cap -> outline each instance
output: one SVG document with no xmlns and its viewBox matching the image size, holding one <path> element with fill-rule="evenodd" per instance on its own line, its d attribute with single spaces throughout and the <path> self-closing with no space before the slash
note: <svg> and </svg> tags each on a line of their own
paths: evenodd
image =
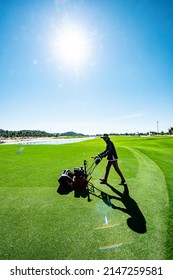
<svg viewBox="0 0 173 280">
<path fill-rule="evenodd" d="M 101 136 L 101 138 L 105 138 L 109 137 L 109 135 L 105 133 Z"/>
</svg>

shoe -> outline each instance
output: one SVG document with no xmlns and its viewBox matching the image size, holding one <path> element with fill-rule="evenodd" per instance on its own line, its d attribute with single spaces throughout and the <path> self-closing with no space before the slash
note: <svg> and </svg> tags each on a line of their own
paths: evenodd
<svg viewBox="0 0 173 280">
<path fill-rule="evenodd" d="M 104 179 L 100 179 L 100 184 L 106 184 L 108 182 Z"/>
<path fill-rule="evenodd" d="M 120 185 L 124 185 L 126 181 L 127 180 L 123 180 L 118 184 Z"/>
</svg>

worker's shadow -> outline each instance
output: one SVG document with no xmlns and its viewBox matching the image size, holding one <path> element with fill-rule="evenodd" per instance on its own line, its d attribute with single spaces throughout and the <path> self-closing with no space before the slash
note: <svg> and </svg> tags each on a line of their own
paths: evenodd
<svg viewBox="0 0 173 280">
<path fill-rule="evenodd" d="M 130 216 L 127 220 L 128 227 L 132 230 L 136 232 L 141 234 L 146 233 L 147 230 L 146 225 L 146 221 L 143 214 L 142 213 L 134 199 L 130 197 L 128 188 L 127 184 L 124 184 L 124 189 L 123 193 L 122 193 L 107 183 L 106 185 L 116 194 L 119 196 L 113 196 L 109 195 L 109 203 L 107 203 L 106 198 L 104 201 L 104 196 L 102 196 L 103 201 L 109 206 L 111 206 L 113 209 L 122 211 Z M 114 199 L 120 201 L 124 204 L 125 208 L 119 207 L 113 204 L 112 201 Z"/>
</svg>

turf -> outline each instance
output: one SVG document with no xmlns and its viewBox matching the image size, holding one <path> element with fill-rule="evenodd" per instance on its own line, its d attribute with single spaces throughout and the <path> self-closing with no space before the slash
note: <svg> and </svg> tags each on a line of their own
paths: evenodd
<svg viewBox="0 0 173 280">
<path fill-rule="evenodd" d="M 112 207 L 93 195 L 90 204 L 86 198 L 74 198 L 74 194 L 60 195 L 56 192 L 58 185 L 57 180 L 63 170 L 81 166 L 85 158 L 88 162 L 89 167 L 92 162 L 91 157 L 102 151 L 105 147 L 102 139 L 96 139 L 74 144 L 26 146 L 12 145 L 0 145 L 0 152 L 1 159 L 0 166 L 0 194 L 1 198 L 0 211 L 1 226 L 0 231 L 0 259 L 69 259 L 98 259 L 128 259 L 172 259 L 173 255 L 172 241 L 173 223 L 173 200 L 172 181 L 173 153 L 172 155 L 173 137 L 111 137 L 116 145 L 119 157 L 119 165 L 127 180 L 129 193 L 128 200 L 120 201 L 116 197 L 122 198 L 117 194 L 123 195 L 124 187 L 118 185 L 119 179 L 116 173 L 112 169 L 109 178 L 109 183 L 114 189 L 99 184 L 99 178 L 103 177 L 106 163 L 105 158 L 93 172 L 92 183 L 97 187 L 115 197 L 111 199 Z M 140 219 L 138 221 L 135 229 L 129 227 L 129 218 L 135 214 L 146 219 L 146 231 L 139 231 Z"/>
</svg>

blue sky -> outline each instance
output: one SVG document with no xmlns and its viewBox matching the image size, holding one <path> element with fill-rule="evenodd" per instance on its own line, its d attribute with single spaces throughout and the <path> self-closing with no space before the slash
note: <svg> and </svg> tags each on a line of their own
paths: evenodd
<svg viewBox="0 0 173 280">
<path fill-rule="evenodd" d="M 159 125 L 159 131 L 167 131 L 173 124 L 173 16 L 173 2 L 168 0 L 108 0 L 102 1 L 96 0 L 0 0 L 0 124 L 0 128 L 10 130 L 33 129 L 44 130 L 50 132 L 57 132 L 74 131 L 88 134 L 105 133 L 121 133 L 157 131 L 157 121 Z M 63 35 L 69 26 L 73 26 L 85 36 L 85 50 L 84 59 L 79 61 L 67 62 L 64 55 L 60 54 L 58 47 L 61 42 Z"/>
</svg>

